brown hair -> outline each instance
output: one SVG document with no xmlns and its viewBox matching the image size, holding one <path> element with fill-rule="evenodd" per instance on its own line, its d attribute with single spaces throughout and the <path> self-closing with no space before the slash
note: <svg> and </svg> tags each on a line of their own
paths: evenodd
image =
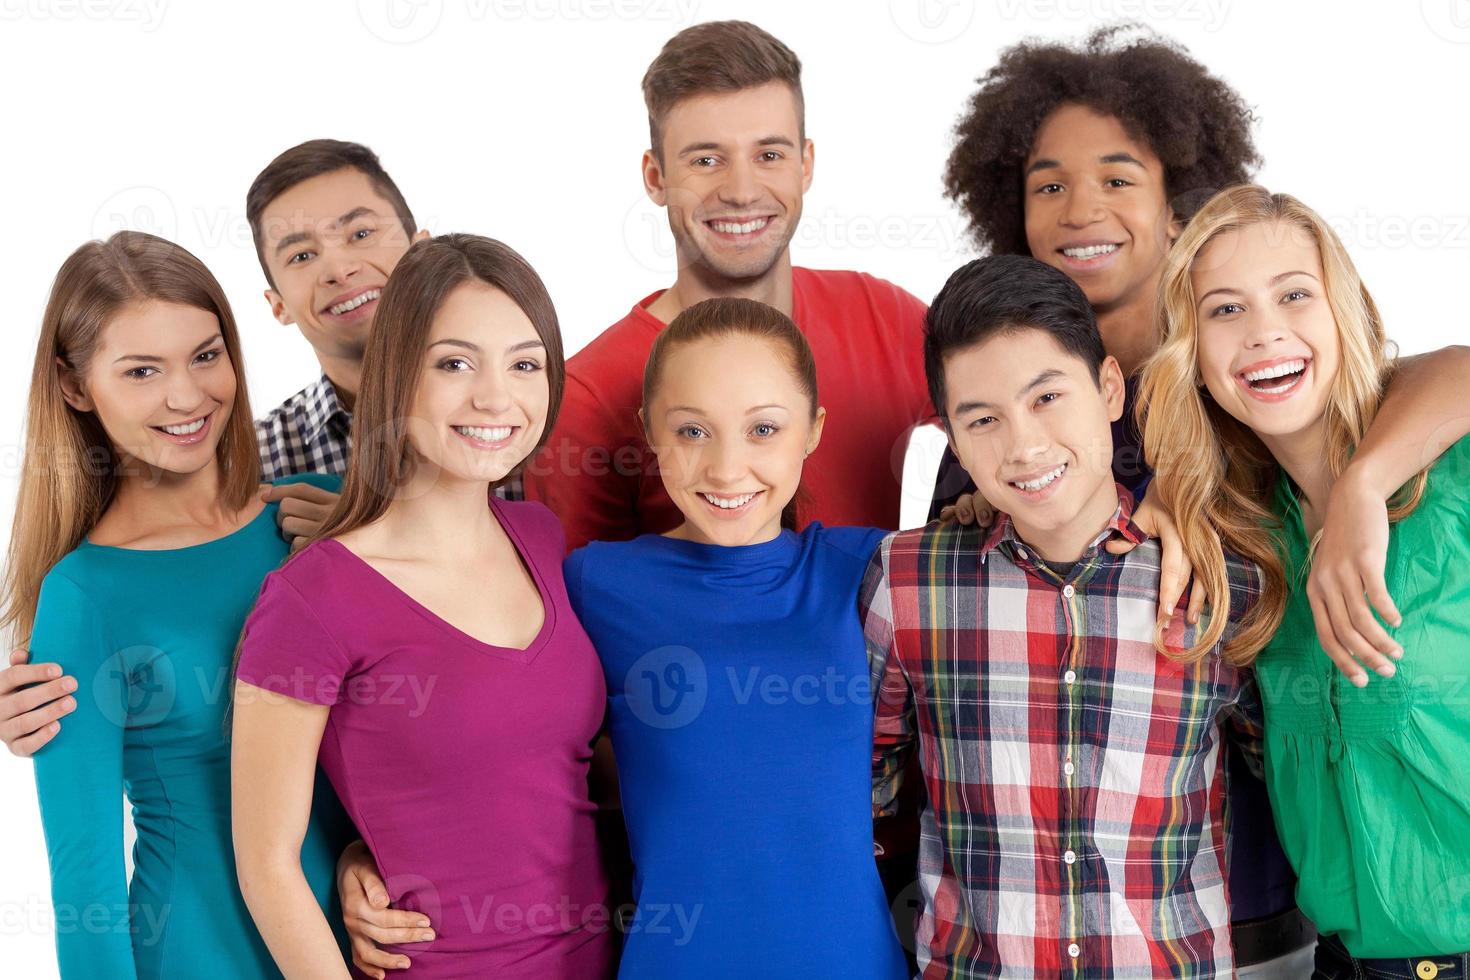
<svg viewBox="0 0 1470 980">
<path fill-rule="evenodd" d="M 375 190 L 392 205 L 406 237 L 411 239 L 417 230 L 417 223 L 403 196 L 372 150 L 361 144 L 328 139 L 315 139 L 290 148 L 273 159 L 255 178 L 246 194 L 246 217 L 251 230 L 259 262 L 272 289 L 275 284 L 265 258 L 265 242 L 262 221 L 264 211 L 275 199 L 306 180 L 343 169 L 355 169 L 367 177 Z"/>
<path fill-rule="evenodd" d="M 716 298 L 699 302 L 682 311 L 656 336 L 644 372 L 642 399 L 646 437 L 648 413 L 669 355 L 676 347 L 733 336 L 746 336 L 764 340 L 784 348 L 799 388 L 809 401 L 811 418 L 815 419 L 818 407 L 817 369 L 810 345 L 796 324 L 787 315 L 766 304 L 746 298 Z M 798 509 L 806 497 L 801 487 L 782 511 L 782 526 L 798 529 Z"/>
<path fill-rule="evenodd" d="M 667 41 L 644 75 L 642 86 L 649 117 L 651 149 L 662 163 L 662 124 L 673 107 L 679 102 L 698 95 L 733 92 L 774 82 L 783 82 L 791 89 L 795 102 L 800 139 L 804 139 L 804 100 L 800 79 L 801 63 L 792 50 L 772 35 L 749 22 L 731 20 L 702 23 L 683 30 Z"/>
<path fill-rule="evenodd" d="M 25 449 L 4 580 L 4 610 L 0 622 L 18 642 L 28 641 L 43 578 L 60 559 L 77 547 L 106 511 L 119 485 L 119 459 L 95 412 L 79 412 L 65 402 L 59 380 L 63 370 L 83 379 L 107 323 L 130 304 L 154 301 L 181 304 L 211 313 L 219 320 L 221 336 L 235 373 L 236 395 L 217 447 L 221 500 L 229 507 L 242 510 L 259 484 L 260 463 L 236 325 L 220 284 L 198 258 L 172 242 L 138 231 L 120 231 L 104 242 L 95 240 L 79 247 L 63 263 L 51 288 L 36 349 L 28 400 Z"/>
<path fill-rule="evenodd" d="M 503 291 L 527 315 L 546 349 L 549 407 L 539 442 L 502 482 L 516 475 L 545 443 L 555 423 L 564 387 L 565 371 L 561 335 L 554 307 L 542 280 L 524 258 L 503 243 L 477 235 L 457 233 L 420 240 L 408 249 L 384 288 L 364 356 L 360 389 L 352 420 L 353 451 L 338 503 L 314 538 L 336 536 L 378 520 L 415 472 L 416 460 L 409 439 L 410 415 L 433 322 L 447 297 L 463 283 L 478 282 Z"/>
</svg>

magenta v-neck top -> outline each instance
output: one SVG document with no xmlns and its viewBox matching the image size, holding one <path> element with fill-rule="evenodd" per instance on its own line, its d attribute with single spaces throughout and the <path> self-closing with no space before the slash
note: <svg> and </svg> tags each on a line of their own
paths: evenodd
<svg viewBox="0 0 1470 980">
<path fill-rule="evenodd" d="M 613 957 L 607 895 L 586 784 L 592 743 L 603 720 L 606 692 L 599 659 L 569 604 L 561 570 L 565 539 L 557 519 L 540 503 L 490 501 L 494 511 L 536 581 L 546 615 L 540 632 L 525 650 L 486 645 L 435 615 L 334 539 L 315 542 L 268 576 L 245 627 L 237 676 L 249 684 L 331 709 L 319 752 L 322 766 L 378 864 L 394 907 L 421 911 L 431 919 L 437 937 L 428 942 L 386 948 L 411 958 L 410 978 L 518 978 L 594 980 L 611 975 Z M 495 582 L 464 582 L 465 589 L 494 589 Z"/>
</svg>

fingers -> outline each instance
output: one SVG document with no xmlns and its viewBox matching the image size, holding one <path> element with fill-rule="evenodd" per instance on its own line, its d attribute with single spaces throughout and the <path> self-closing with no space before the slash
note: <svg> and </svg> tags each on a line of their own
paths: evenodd
<svg viewBox="0 0 1470 980">
<path fill-rule="evenodd" d="M 59 719 L 76 709 L 76 699 L 70 696 L 61 696 L 39 707 L 6 720 L 0 724 L 0 740 L 4 741 L 12 753 L 18 756 L 27 757 L 51 740 L 59 730 Z"/>
<path fill-rule="evenodd" d="M 77 689 L 77 681 L 68 675 L 39 685 L 18 690 L 0 697 L 0 719 L 6 721 L 17 720 L 27 712 L 72 693 Z"/>
<path fill-rule="evenodd" d="M 280 529 L 285 535 L 295 538 L 310 537 L 322 526 L 322 522 L 296 517 L 289 517 L 278 521 Z"/>
<path fill-rule="evenodd" d="M 1192 625 L 1199 623 L 1207 597 L 1206 591 L 1201 581 L 1196 577 L 1190 591 L 1190 597 L 1185 620 Z"/>
<path fill-rule="evenodd" d="M 1122 555 L 1131 552 L 1138 544 L 1134 542 L 1121 537 L 1114 537 L 1107 541 L 1104 545 L 1105 550 L 1114 555 Z"/>
<path fill-rule="evenodd" d="M 1167 620 L 1172 616 L 1188 583 L 1189 577 L 1189 566 L 1179 551 L 1171 554 L 1166 551 L 1161 561 L 1158 616 L 1162 620 Z"/>
<path fill-rule="evenodd" d="M 280 485 L 262 484 L 262 498 L 268 502 L 281 501 L 284 507 L 286 501 L 290 500 L 329 505 L 334 504 L 339 494 L 304 482 Z"/>
<path fill-rule="evenodd" d="M 50 741 L 59 731 L 59 722 L 53 722 L 45 727 L 33 733 L 6 743 L 8 748 L 13 755 L 19 758 L 29 758 Z"/>
<path fill-rule="evenodd" d="M 401 970 L 409 967 L 411 961 L 405 956 L 380 950 L 368 940 L 353 937 L 351 942 L 353 961 L 357 968 L 365 974 L 378 980 L 384 980 L 387 970 Z"/>
<path fill-rule="evenodd" d="M 941 510 L 939 516 L 939 521 L 946 523 L 955 519 L 956 509 L 954 505 L 946 505 Z"/>
<path fill-rule="evenodd" d="M 1402 617 L 1387 589 L 1381 564 L 1371 562 L 1366 566 L 1359 569 L 1367 598 L 1382 619 L 1395 628 L 1402 625 Z"/>
<path fill-rule="evenodd" d="M 362 936 L 378 945 L 407 944 L 429 941 L 434 938 L 433 930 L 427 927 L 427 921 L 419 913 L 395 909 L 378 909 L 370 914 L 358 917 L 355 928 L 350 928 L 349 932 L 355 936 Z"/>
<path fill-rule="evenodd" d="M 29 651 L 25 648 L 18 648 L 11 651 L 9 657 L 9 664 L 13 666 L 27 663 L 29 659 Z"/>
<path fill-rule="evenodd" d="M 63 676 L 61 667 L 55 663 L 32 664 L 23 663 L 0 670 L 0 695 L 6 695 L 33 684 L 39 684 L 55 679 L 72 680 L 74 689 L 74 679 Z"/>
<path fill-rule="evenodd" d="M 1368 682 L 1368 677 L 1354 657 L 1338 641 L 1323 600 L 1309 587 L 1309 600 L 1320 645 L 1341 673 L 1356 687 L 1365 687 Z"/>
</svg>

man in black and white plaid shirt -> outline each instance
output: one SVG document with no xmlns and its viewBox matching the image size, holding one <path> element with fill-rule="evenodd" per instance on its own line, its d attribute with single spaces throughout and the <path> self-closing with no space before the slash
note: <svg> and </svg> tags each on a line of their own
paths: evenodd
<svg viewBox="0 0 1470 980">
<path fill-rule="evenodd" d="M 381 291 L 393 269 L 414 240 L 423 237 L 401 193 L 371 150 L 359 144 L 322 139 L 299 144 L 278 156 L 257 177 L 247 193 L 246 212 L 268 287 L 264 294 L 278 323 L 297 326 L 312 346 L 323 369 L 322 376 L 256 422 L 263 482 L 303 472 L 343 474 L 350 454 L 351 414 L 360 378 L 362 358 Z M 280 501 L 279 518 L 283 532 L 293 536 L 308 531 L 327 517 L 336 495 L 305 483 L 272 487 L 266 499 Z M 519 478 L 495 489 L 498 497 L 520 499 Z"/>
</svg>

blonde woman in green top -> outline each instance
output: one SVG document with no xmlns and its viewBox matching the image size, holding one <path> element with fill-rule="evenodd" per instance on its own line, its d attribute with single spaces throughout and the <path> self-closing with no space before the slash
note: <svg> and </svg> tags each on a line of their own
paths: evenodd
<svg viewBox="0 0 1470 980">
<path fill-rule="evenodd" d="M 1236 655 L 1255 664 L 1266 712 L 1266 775 L 1282 843 L 1299 877 L 1298 900 L 1324 937 L 1317 950 L 1317 977 L 1468 975 L 1470 968 L 1470 649 L 1470 396 L 1427 426 L 1437 434 L 1419 458 L 1420 469 L 1387 504 L 1387 596 L 1365 588 L 1388 622 L 1359 624 L 1360 634 L 1381 631 L 1393 642 L 1393 659 L 1370 680 L 1343 675 L 1325 654 L 1314 626 L 1328 614 L 1306 588 L 1313 544 L 1320 534 L 1327 495 L 1374 418 L 1395 363 L 1378 311 L 1338 238 L 1321 218 L 1294 198 L 1243 185 L 1220 193 L 1192 219 L 1168 257 L 1161 285 L 1161 346 L 1144 371 L 1140 389 L 1145 453 L 1157 472 L 1151 489 L 1177 517 L 1186 552 L 1208 588 L 1224 578 L 1222 547 L 1258 561 L 1266 575 L 1267 591 L 1237 635 Z M 1198 641 L 1208 645 L 1224 624 L 1220 616 Z"/>
</svg>

